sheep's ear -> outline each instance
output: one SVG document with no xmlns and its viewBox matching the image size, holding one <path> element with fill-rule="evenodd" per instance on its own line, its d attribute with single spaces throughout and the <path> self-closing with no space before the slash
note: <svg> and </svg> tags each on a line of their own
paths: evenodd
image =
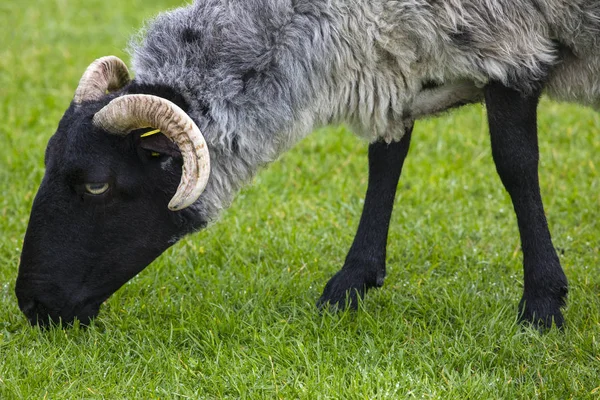
<svg viewBox="0 0 600 400">
<path fill-rule="evenodd" d="M 163 155 L 169 156 L 175 158 L 181 159 L 182 155 L 176 144 L 160 132 L 157 132 L 150 135 L 146 133 L 136 133 L 136 137 L 135 139 L 136 143 L 140 148 L 150 152 L 154 155 L 158 156 Z"/>
</svg>

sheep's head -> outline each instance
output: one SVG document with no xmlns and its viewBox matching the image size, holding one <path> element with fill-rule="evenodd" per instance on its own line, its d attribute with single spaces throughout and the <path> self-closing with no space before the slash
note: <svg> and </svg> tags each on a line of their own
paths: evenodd
<svg viewBox="0 0 600 400">
<path fill-rule="evenodd" d="M 20 307 L 32 324 L 44 325 L 50 321 L 68 323 L 77 318 L 84 324 L 97 314 L 101 303 L 183 235 L 201 227 L 204 223 L 195 212 L 187 207 L 195 203 L 207 183 L 209 171 L 209 154 L 203 137 L 195 123 L 181 108 L 165 98 L 144 94 L 106 93 L 122 89 L 130 79 L 125 65 L 117 57 L 105 57 L 93 63 L 84 74 L 72 102 L 46 149 L 46 172 L 33 204 L 22 253 L 16 289 Z"/>
</svg>

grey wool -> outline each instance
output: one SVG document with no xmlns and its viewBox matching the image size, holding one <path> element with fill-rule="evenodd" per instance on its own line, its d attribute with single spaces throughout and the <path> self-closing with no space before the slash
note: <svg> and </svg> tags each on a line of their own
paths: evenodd
<svg viewBox="0 0 600 400">
<path fill-rule="evenodd" d="M 482 100 L 481 87 L 493 80 L 525 92 L 542 83 L 553 98 L 600 107 L 600 2 L 592 0 L 200 0 L 191 5 L 161 14 L 130 44 L 136 80 L 141 83 L 167 85 L 182 94 L 190 106 L 189 112 L 206 138 L 211 156 L 211 176 L 206 190 L 194 206 L 210 220 L 214 220 L 221 209 L 228 206 L 237 190 L 254 175 L 260 167 L 273 161 L 316 128 L 333 123 L 346 123 L 360 136 L 368 140 L 400 140 L 411 121 L 457 106 Z"/>
</svg>

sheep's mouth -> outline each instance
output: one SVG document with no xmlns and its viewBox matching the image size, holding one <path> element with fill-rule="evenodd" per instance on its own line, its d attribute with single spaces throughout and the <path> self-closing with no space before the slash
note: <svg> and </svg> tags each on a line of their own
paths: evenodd
<svg viewBox="0 0 600 400">
<path fill-rule="evenodd" d="M 91 322 L 99 313 L 101 303 L 87 305 L 79 308 L 79 309 L 67 313 L 63 312 L 54 312 L 48 309 L 48 307 L 41 302 L 34 300 L 25 305 L 21 309 L 26 316 L 29 322 L 33 326 L 38 326 L 42 328 L 47 328 L 58 325 L 73 325 L 76 319 L 83 326 L 88 326 Z"/>
<path fill-rule="evenodd" d="M 80 301 L 73 303 L 64 300 L 60 306 L 56 307 L 56 305 L 52 306 L 44 300 L 33 296 L 20 299 L 19 306 L 22 311 L 31 325 L 43 328 L 59 325 L 64 325 L 71 326 L 77 319 L 81 325 L 86 326 L 99 314 L 101 304 L 110 296 L 104 296 L 97 300 L 90 300 L 83 302 Z"/>
</svg>

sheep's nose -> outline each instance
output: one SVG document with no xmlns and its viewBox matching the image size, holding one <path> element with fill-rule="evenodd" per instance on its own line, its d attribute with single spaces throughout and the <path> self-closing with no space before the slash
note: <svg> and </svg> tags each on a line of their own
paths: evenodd
<svg viewBox="0 0 600 400">
<path fill-rule="evenodd" d="M 27 299 L 19 303 L 20 308 L 27 318 L 32 325 L 38 325 L 41 327 L 45 327 L 51 322 L 51 318 L 49 313 L 47 309 L 43 304 L 39 302 L 34 299 Z"/>
<path fill-rule="evenodd" d="M 86 326 L 90 324 L 91 320 L 97 316 L 99 311 L 99 307 L 92 304 L 84 305 L 71 312 L 67 312 L 51 313 L 47 307 L 42 303 L 34 299 L 25 302 L 20 306 L 22 311 L 26 316 L 32 326 L 38 326 L 42 328 L 48 327 L 52 325 L 60 323 L 70 325 L 77 319 L 82 326 Z"/>
<path fill-rule="evenodd" d="M 32 315 L 36 305 L 34 299 L 29 299 L 31 300 L 21 301 L 19 302 L 19 306 L 21 310 L 27 317 L 29 320 L 29 316 Z"/>
</svg>

